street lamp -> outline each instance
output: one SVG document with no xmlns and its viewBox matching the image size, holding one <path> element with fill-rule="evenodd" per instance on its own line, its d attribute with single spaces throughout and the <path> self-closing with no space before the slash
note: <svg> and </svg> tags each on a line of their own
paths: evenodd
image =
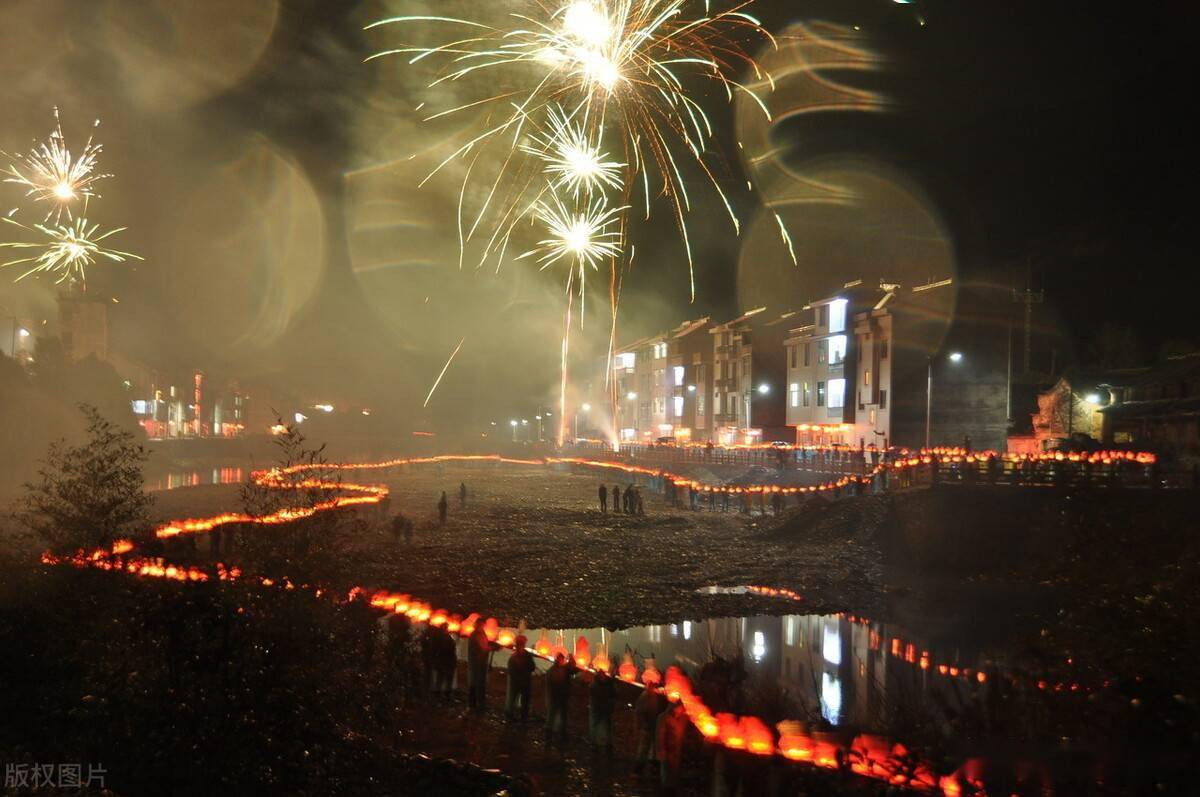
<svg viewBox="0 0 1200 797">
<path fill-rule="evenodd" d="M 518 424 L 517 420 L 514 419 L 509 421 L 512 428 L 512 436 L 513 442 L 517 442 L 517 428 Z"/>
<path fill-rule="evenodd" d="M 574 416 L 574 438 L 577 440 L 579 436 L 578 421 L 578 410 Z M 585 402 L 580 406 L 580 410 L 585 413 L 589 413 L 591 409 L 591 405 Z"/>
<path fill-rule="evenodd" d="M 933 377 L 933 368 L 932 368 L 934 357 L 930 355 L 927 361 L 927 384 L 925 438 L 925 448 L 930 449 L 931 415 L 931 408 Z M 963 353 L 955 351 L 950 353 L 947 358 L 951 363 L 958 364 L 963 360 Z"/>
</svg>

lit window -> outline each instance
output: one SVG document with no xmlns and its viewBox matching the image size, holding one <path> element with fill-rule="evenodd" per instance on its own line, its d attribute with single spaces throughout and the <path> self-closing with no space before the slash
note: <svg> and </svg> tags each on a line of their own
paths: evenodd
<svg viewBox="0 0 1200 797">
<path fill-rule="evenodd" d="M 869 387 L 871 383 L 871 371 L 868 369 L 864 371 L 864 385 Z"/>
<path fill-rule="evenodd" d="M 840 335 L 829 338 L 829 364 L 837 364 L 842 362 L 845 358 L 847 343 L 847 339 L 845 335 Z"/>
<path fill-rule="evenodd" d="M 832 724 L 836 725 L 840 719 L 842 700 L 842 692 L 840 683 L 836 676 L 828 673 L 822 673 L 821 696 L 821 708 L 822 716 Z"/>
<path fill-rule="evenodd" d="M 800 387 L 799 383 L 793 383 L 789 385 L 790 405 L 792 407 L 800 407 Z"/>
<path fill-rule="evenodd" d="M 753 644 L 751 650 L 752 655 L 755 661 L 760 661 L 765 657 L 766 651 L 765 636 L 763 632 L 755 630 L 753 638 Z"/>
<path fill-rule="evenodd" d="M 840 332 L 845 330 L 848 301 L 844 299 L 839 299 L 829 303 L 829 332 Z"/>
<path fill-rule="evenodd" d="M 684 405 L 684 397 L 680 396 L 673 397 L 674 409 L 674 413 L 675 417 L 682 417 Z"/>
<path fill-rule="evenodd" d="M 635 354 L 631 352 L 616 355 L 615 360 L 615 367 L 619 369 L 632 369 L 635 365 Z"/>
<path fill-rule="evenodd" d="M 846 379 L 835 379 L 828 382 L 828 406 L 831 408 L 840 408 L 844 406 L 845 389 Z"/>
<path fill-rule="evenodd" d="M 822 652 L 823 658 L 830 664 L 836 666 L 841 664 L 841 645 L 839 629 L 836 623 L 828 623 L 823 629 Z"/>
<path fill-rule="evenodd" d="M 869 412 L 869 423 L 873 426 L 876 422 L 876 410 L 872 408 Z"/>
<path fill-rule="evenodd" d="M 682 386 L 684 381 L 684 374 L 685 370 L 683 366 L 676 366 L 673 368 L 674 376 L 674 386 Z"/>
<path fill-rule="evenodd" d="M 826 383 L 818 380 L 817 385 L 816 407 L 824 407 L 826 398 Z"/>
<path fill-rule="evenodd" d="M 829 341 L 824 339 L 818 342 L 817 347 L 817 363 L 822 364 L 826 363 L 828 359 Z"/>
<path fill-rule="evenodd" d="M 682 626 L 683 638 L 686 640 L 690 640 L 692 633 L 692 623 L 689 621 L 683 621 Z"/>
<path fill-rule="evenodd" d="M 809 407 L 811 402 L 811 385 L 807 382 L 803 382 L 803 407 Z"/>
</svg>

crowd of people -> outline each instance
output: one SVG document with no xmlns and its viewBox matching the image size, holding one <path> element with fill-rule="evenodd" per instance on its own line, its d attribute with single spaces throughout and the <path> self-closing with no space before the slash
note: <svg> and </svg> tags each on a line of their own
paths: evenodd
<svg viewBox="0 0 1200 797">
<path fill-rule="evenodd" d="M 613 512 L 635 515 L 645 515 L 645 510 L 643 497 L 639 488 L 630 482 L 623 490 L 619 485 L 614 485 L 611 491 Z M 601 512 L 606 513 L 608 509 L 608 503 L 609 491 L 606 485 L 602 483 L 598 490 L 599 501 Z"/>
</svg>

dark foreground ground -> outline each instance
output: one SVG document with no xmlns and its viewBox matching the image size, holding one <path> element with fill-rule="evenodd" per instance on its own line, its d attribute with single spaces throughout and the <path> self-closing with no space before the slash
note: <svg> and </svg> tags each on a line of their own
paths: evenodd
<svg viewBox="0 0 1200 797">
<path fill-rule="evenodd" d="M 646 517 L 599 514 L 594 476 L 489 466 L 428 468 L 390 475 L 393 503 L 417 520 L 414 542 L 405 546 L 380 518 L 356 528 L 339 555 L 306 564 L 337 583 L 404 590 L 456 611 L 485 610 L 512 624 L 523 617 L 531 627 L 620 627 L 710 616 L 843 611 L 963 635 L 1037 661 L 1041 672 L 1111 684 L 1094 706 L 1059 711 L 1149 770 L 1111 791 L 1186 793 L 1195 782 L 1187 752 L 1199 744 L 1195 712 L 1200 645 L 1196 500 L 1189 494 L 1115 493 L 1067 496 L 1046 491 L 943 488 L 829 503 L 815 498 L 777 518 L 672 509 L 645 489 Z M 582 742 L 582 705 L 574 713 L 576 742 L 563 753 L 544 747 L 537 728 L 509 728 L 494 714 L 468 718 L 397 687 L 370 650 L 371 616 L 296 594 L 256 592 L 240 588 L 141 583 L 105 574 L 47 570 L 30 563 L 28 547 L 13 545 L 0 580 L 0 759 L 6 762 L 101 762 L 117 793 L 426 793 L 449 774 L 409 755 L 420 751 L 522 774 L 526 780 L 510 787 L 546 793 L 654 793 L 653 783 L 630 775 L 629 734 L 619 731 L 615 760 L 595 757 Z M 211 487 L 161 494 L 156 511 L 164 518 L 207 514 L 236 506 L 236 488 Z M 799 607 L 750 596 L 699 596 L 694 590 L 711 584 L 789 586 L 805 598 Z M 489 793 L 500 782 L 468 771 L 438 793 Z M 844 792 L 851 783 L 826 777 L 790 783 L 789 793 Z M 692 792 L 707 788 L 708 758 L 698 756 L 685 782 Z M 433 507 L 442 489 L 451 497 L 450 519 L 439 529 Z M 464 508 L 454 498 L 460 481 L 472 492 Z"/>
</svg>

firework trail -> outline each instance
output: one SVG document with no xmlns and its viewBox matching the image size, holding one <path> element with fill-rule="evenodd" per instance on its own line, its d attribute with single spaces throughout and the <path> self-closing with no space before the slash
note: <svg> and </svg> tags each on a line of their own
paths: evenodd
<svg viewBox="0 0 1200 797">
<path fill-rule="evenodd" d="M 465 335 L 451 353 L 432 386 L 422 406 L 427 407 L 433 395 L 453 360 L 460 350 L 465 342 Z"/>
</svg>

